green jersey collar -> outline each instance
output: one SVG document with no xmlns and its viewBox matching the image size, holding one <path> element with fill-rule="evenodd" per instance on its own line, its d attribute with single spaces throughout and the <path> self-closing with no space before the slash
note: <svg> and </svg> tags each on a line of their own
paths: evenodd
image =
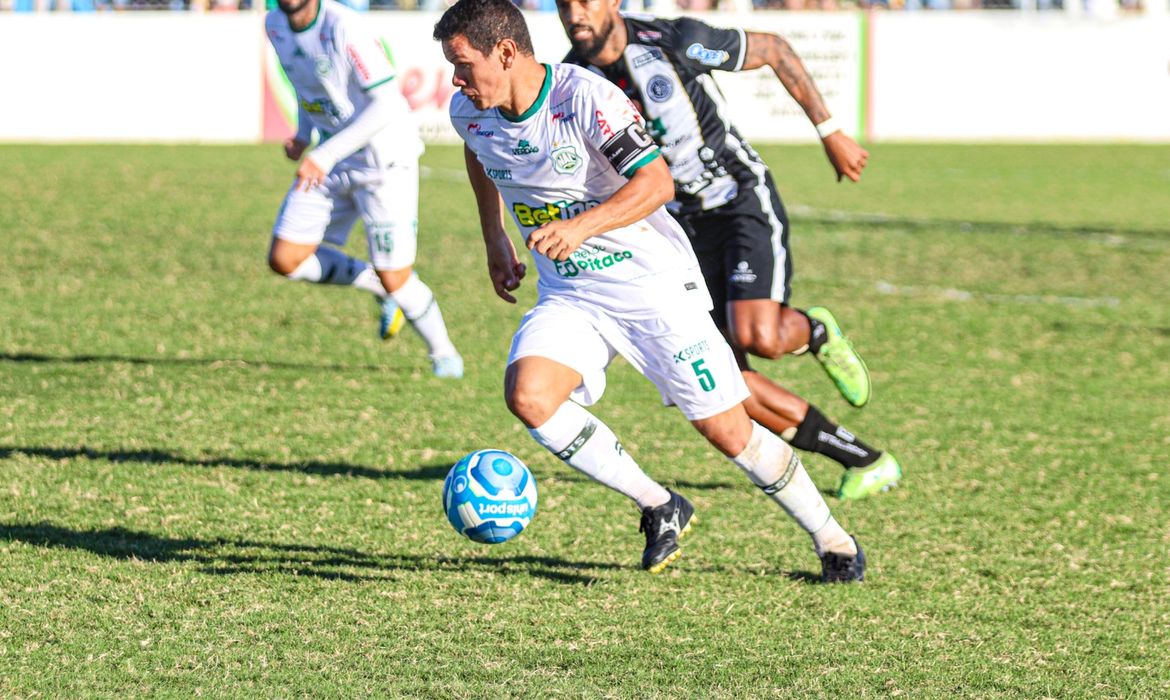
<svg viewBox="0 0 1170 700">
<path fill-rule="evenodd" d="M 550 64 L 543 64 L 545 68 L 545 77 L 540 92 L 532 105 L 519 116 L 513 117 L 501 109 L 497 108 L 497 110 L 502 117 L 510 122 L 516 123 L 524 121 L 532 116 L 542 107 L 546 100 L 551 88 L 552 74 L 552 70 Z"/>
</svg>

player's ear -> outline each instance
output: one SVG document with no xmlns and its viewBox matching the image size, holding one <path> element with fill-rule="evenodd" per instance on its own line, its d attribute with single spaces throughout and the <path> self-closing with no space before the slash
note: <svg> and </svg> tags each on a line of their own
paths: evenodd
<svg viewBox="0 0 1170 700">
<path fill-rule="evenodd" d="M 497 49 L 499 52 L 501 64 L 504 69 L 510 69 L 515 61 L 518 51 L 515 41 L 508 38 L 500 40 L 497 44 Z"/>
</svg>

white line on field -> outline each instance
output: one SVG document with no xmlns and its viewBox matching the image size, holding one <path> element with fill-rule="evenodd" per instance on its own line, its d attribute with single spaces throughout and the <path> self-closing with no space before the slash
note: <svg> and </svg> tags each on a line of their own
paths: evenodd
<svg viewBox="0 0 1170 700">
<path fill-rule="evenodd" d="M 904 224 L 914 226 L 934 225 L 943 228 L 949 225 L 956 225 L 960 231 L 967 232 L 982 227 L 993 227 L 997 232 L 1023 235 L 1037 231 L 1037 227 L 1024 224 L 1007 224 L 992 222 L 942 222 L 924 218 L 906 217 L 873 212 L 853 212 L 831 209 L 821 209 L 799 204 L 791 204 L 786 206 L 790 213 L 809 218 L 819 218 L 839 223 L 870 224 Z M 1170 238 L 1134 238 L 1104 230 L 1077 229 L 1075 232 L 1111 247 L 1122 247 L 1142 249 L 1162 249 L 1169 242 Z M 459 169 L 420 166 L 420 174 L 422 178 L 453 182 L 466 182 L 466 172 Z M 1039 231 L 1046 232 L 1042 226 Z"/>
<path fill-rule="evenodd" d="M 467 175 L 465 171 L 457 169 L 445 168 L 434 168 L 420 164 L 419 170 L 421 178 L 432 179 L 437 179 L 447 181 L 467 181 Z"/>
<path fill-rule="evenodd" d="M 1120 299 L 1115 297 L 1079 297 L 1052 295 L 1018 295 L 982 293 L 950 288 L 915 286 L 900 286 L 884 281 L 880 281 L 875 284 L 876 291 L 883 294 L 898 296 L 935 297 L 942 300 L 964 302 L 976 300 L 1020 304 L 1058 305 L 1083 308 L 1097 308 L 1104 307 L 1115 308 L 1120 306 Z"/>
</svg>

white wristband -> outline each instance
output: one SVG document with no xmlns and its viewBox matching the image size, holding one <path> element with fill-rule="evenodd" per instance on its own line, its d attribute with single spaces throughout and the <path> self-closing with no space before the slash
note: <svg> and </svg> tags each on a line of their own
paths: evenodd
<svg viewBox="0 0 1170 700">
<path fill-rule="evenodd" d="M 829 118 L 815 126 L 817 132 L 821 139 L 825 139 L 831 134 L 841 130 L 833 117 L 829 117 Z"/>
</svg>

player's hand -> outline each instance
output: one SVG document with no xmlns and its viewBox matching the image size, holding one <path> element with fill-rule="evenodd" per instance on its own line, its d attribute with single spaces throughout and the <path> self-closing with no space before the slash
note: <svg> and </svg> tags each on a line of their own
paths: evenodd
<svg viewBox="0 0 1170 700">
<path fill-rule="evenodd" d="M 303 159 L 300 164 L 296 173 L 296 177 L 295 188 L 307 192 L 324 182 L 326 174 L 316 163 L 311 156 Z"/>
<path fill-rule="evenodd" d="M 299 161 L 302 156 L 309 145 L 307 142 L 298 140 L 294 137 L 290 137 L 283 142 L 284 151 L 287 158 L 293 161 Z"/>
<path fill-rule="evenodd" d="M 544 255 L 552 260 L 561 261 L 567 260 L 572 252 L 576 250 L 588 236 L 570 221 L 557 220 L 543 225 L 531 233 L 526 241 L 528 249 Z"/>
<path fill-rule="evenodd" d="M 499 244 L 488 247 L 488 260 L 489 276 L 492 282 L 495 293 L 502 299 L 509 303 L 515 304 L 518 300 L 509 293 L 519 287 L 526 273 L 526 265 L 519 260 L 510 241 L 505 235 Z"/>
<path fill-rule="evenodd" d="M 868 161 L 869 153 L 850 137 L 842 131 L 836 131 L 823 139 L 823 145 L 829 160 L 836 172 L 838 183 L 845 177 L 856 183 L 860 180 L 861 174 Z"/>
</svg>

